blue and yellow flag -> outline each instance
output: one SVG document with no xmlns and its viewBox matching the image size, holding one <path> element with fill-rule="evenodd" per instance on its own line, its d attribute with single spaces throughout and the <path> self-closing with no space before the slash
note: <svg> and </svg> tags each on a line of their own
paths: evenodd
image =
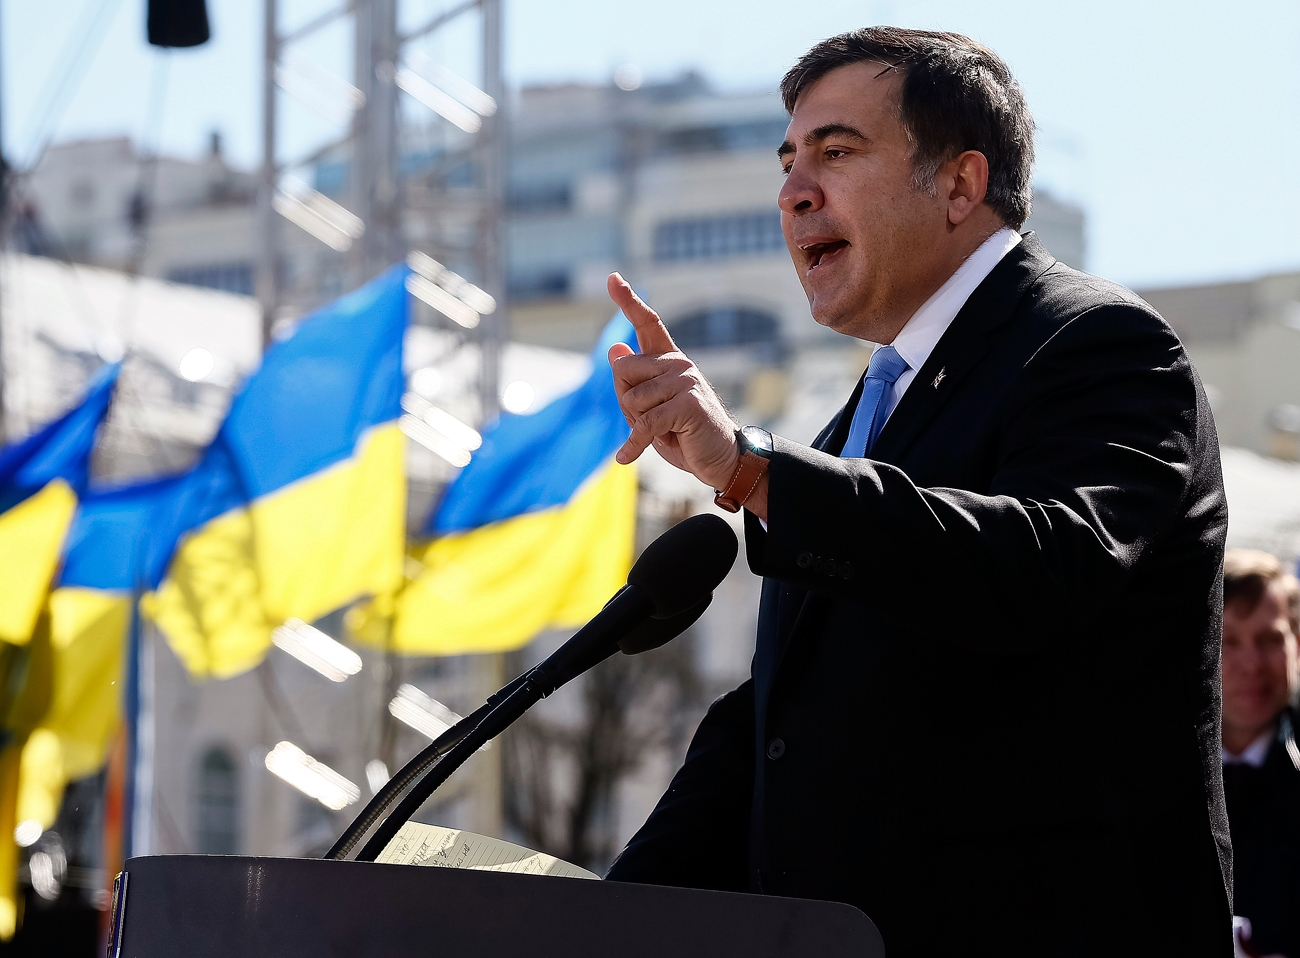
<svg viewBox="0 0 1300 958">
<path fill-rule="evenodd" d="M 217 436 L 197 466 L 179 484 L 159 524 L 174 529 L 179 540 L 173 556 L 165 546 L 153 550 L 146 564 L 156 590 L 144 597 L 142 607 L 166 635 L 175 652 L 195 676 L 229 677 L 256 666 L 270 646 L 272 630 L 291 617 L 313 620 L 365 595 L 392 593 L 401 583 L 405 532 L 405 438 L 397 428 L 403 390 L 402 345 L 407 318 L 406 266 L 399 265 L 352 293 L 306 317 L 291 337 L 269 349 L 260 369 L 244 384 Z"/>
<path fill-rule="evenodd" d="M 43 830 L 53 822 L 63 785 L 60 781 L 51 807 L 46 787 L 49 769 L 59 761 L 39 731 L 50 716 L 60 672 L 58 654 L 52 637 L 51 590 L 79 498 L 85 496 L 94 437 L 108 407 L 120 366 L 112 363 L 94 376 L 82 404 L 31 436 L 0 451 L 0 599 L 0 707 L 0 940 L 12 937 L 18 921 L 16 824 L 29 818 L 37 820 Z"/>
<path fill-rule="evenodd" d="M 88 481 L 89 459 L 97 429 L 106 412 L 121 364 L 110 364 L 101 369 L 90 383 L 86 397 L 77 407 L 31 436 L 0 451 L 0 570 L 0 640 L 14 644 L 26 644 L 30 639 L 61 557 L 65 536 L 79 496 L 84 493 Z"/>
<path fill-rule="evenodd" d="M 409 654 L 450 654 L 503 651 L 521 646 L 546 627 L 576 627 L 594 615 L 625 580 L 633 557 L 637 487 L 636 468 L 617 465 L 611 458 L 629 434 L 613 385 L 606 353 L 615 341 L 636 342 L 633 327 L 621 314 L 609 323 L 592 354 L 592 374 L 578 389 L 530 415 L 505 414 L 483 434 L 483 444 L 449 488 L 427 531 L 438 537 L 414 554 L 425 568 L 384 610 L 382 600 L 373 604 L 369 614 L 395 613 L 391 642 L 396 651 Z M 373 622 L 362 634 L 372 642 L 382 638 Z"/>
<path fill-rule="evenodd" d="M 96 772 L 104 763 L 120 715 L 125 654 L 134 601 L 145 585 L 154 531 L 183 477 L 173 477 L 113 488 L 91 489 L 82 500 L 70 531 L 62 571 L 49 603 L 49 635 L 54 662 L 49 708 L 24 753 L 24 794 L 32 787 L 28 817 L 52 821 L 64 783 Z M 48 763 L 45 806 L 40 806 L 36 776 L 27 776 L 29 758 L 34 765 L 42 750 L 48 759 L 57 749 L 57 770 Z"/>
<path fill-rule="evenodd" d="M 124 487 L 88 491 L 82 500 L 68 535 L 63 567 L 33 642 L 40 662 L 41 709 L 32 715 L 23 746 L 15 815 L 18 822 L 34 821 L 46 829 L 55 821 L 66 783 L 96 772 L 103 766 L 120 716 L 124 683 L 123 666 L 134 597 L 139 594 L 150 535 L 159 512 L 179 480 L 173 478 Z M 29 676 L 28 694 L 36 688 Z"/>
<path fill-rule="evenodd" d="M 152 533 L 180 479 L 171 478 L 123 487 L 88 490 L 82 498 L 68 534 L 62 569 L 30 643 L 23 648 L 25 683 L 9 711 L 13 717 L 10 747 L 0 757 L 0 837 L 12 835 L 19 822 L 32 834 L 50 827 L 56 819 L 67 783 L 97 772 L 105 763 L 121 719 L 132 605 L 145 579 Z M 17 850 L 10 844 L 0 849 L 0 938 L 12 934 L 16 916 L 15 881 Z"/>
</svg>

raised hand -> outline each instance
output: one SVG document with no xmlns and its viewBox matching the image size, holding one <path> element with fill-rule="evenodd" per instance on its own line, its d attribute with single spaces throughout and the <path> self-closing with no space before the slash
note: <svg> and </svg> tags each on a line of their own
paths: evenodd
<svg viewBox="0 0 1300 958">
<path fill-rule="evenodd" d="M 636 460 L 651 442 L 664 459 L 715 488 L 723 488 L 730 480 L 740 456 L 735 437 L 737 425 L 696 365 L 678 349 L 658 315 L 646 305 L 617 272 L 608 281 L 609 294 L 636 329 L 641 354 L 637 356 L 627 344 L 614 344 L 609 353 L 616 391 L 632 434 L 615 456 L 623 465 Z"/>
</svg>

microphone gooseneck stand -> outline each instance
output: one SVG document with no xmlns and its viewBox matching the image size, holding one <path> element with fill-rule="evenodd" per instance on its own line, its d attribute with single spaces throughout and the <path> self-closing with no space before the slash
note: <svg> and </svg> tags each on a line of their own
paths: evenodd
<svg viewBox="0 0 1300 958">
<path fill-rule="evenodd" d="M 341 861 L 405 791 L 401 804 L 377 827 L 355 860 L 373 862 L 396 834 L 429 798 L 476 750 L 506 729 L 535 703 L 621 649 L 626 654 L 636 654 L 663 645 L 694 623 L 712 601 L 712 591 L 731 569 L 739 547 L 731 527 L 714 515 L 698 515 L 679 523 L 646 548 L 628 576 L 628 584 L 616 593 L 597 616 L 547 659 L 491 696 L 487 703 L 438 737 L 387 782 L 323 857 Z"/>
<path fill-rule="evenodd" d="M 374 861 L 401 827 L 415 814 L 433 792 L 451 776 L 478 748 L 501 733 L 538 701 L 573 678 L 598 664 L 618 649 L 616 641 L 592 649 L 572 641 L 514 683 L 515 688 L 501 699 L 408 793 L 396 809 L 376 830 L 357 856 L 357 861 Z M 604 608 L 605 626 L 621 637 L 649 618 L 654 606 L 653 600 L 641 591 L 626 586 Z"/>
<path fill-rule="evenodd" d="M 462 739 L 408 793 L 392 814 L 379 826 L 356 857 L 356 861 L 373 862 L 407 821 L 415 814 L 433 792 L 444 782 L 482 745 L 499 734 L 544 696 L 538 687 L 526 682 L 508 696 Z"/>
<path fill-rule="evenodd" d="M 488 698 L 486 704 L 448 729 L 395 774 L 379 791 L 323 857 L 334 860 L 343 860 L 410 785 L 450 751 L 530 677 L 525 672 Z M 638 654 L 661 646 L 679 635 L 697 621 L 710 604 L 712 597 L 711 593 L 696 605 L 669 619 L 648 619 L 619 640 L 616 648 L 611 648 L 607 655 L 619 649 L 626 654 Z"/>
<path fill-rule="evenodd" d="M 488 698 L 487 703 L 445 731 L 394 775 L 376 794 L 323 857 L 327 859 L 343 860 L 372 826 L 382 818 L 389 808 L 411 784 L 463 739 L 491 713 L 493 709 L 524 683 L 528 677 L 526 672 Z"/>
</svg>

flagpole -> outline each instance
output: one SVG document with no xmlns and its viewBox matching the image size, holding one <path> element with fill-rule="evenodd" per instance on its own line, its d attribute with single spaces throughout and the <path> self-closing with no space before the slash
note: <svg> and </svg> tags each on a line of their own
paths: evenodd
<svg viewBox="0 0 1300 958">
<path fill-rule="evenodd" d="M 139 707 L 139 592 L 133 597 L 128 637 L 125 690 L 123 705 L 123 727 L 125 746 L 120 826 L 120 851 L 122 864 L 133 855 L 135 823 L 135 801 L 137 782 L 137 735 Z"/>
<path fill-rule="evenodd" d="M 132 822 L 130 852 L 132 858 L 152 854 L 155 754 L 155 641 L 144 631 L 140 615 L 136 612 L 136 641 L 138 669 L 134 742 Z"/>
<path fill-rule="evenodd" d="M 105 883 L 103 889 L 106 901 L 111 899 L 115 878 L 132 854 L 131 835 L 133 824 L 133 795 L 135 788 L 135 732 L 138 708 L 137 679 L 139 599 L 140 593 L 135 591 L 132 599 L 122 680 L 121 718 L 109 757 L 103 804 L 102 859 Z M 110 915 L 106 906 L 102 911 L 101 939 L 109 935 Z"/>
<path fill-rule="evenodd" d="M 154 665 L 153 646 L 144 636 L 137 592 L 133 603 L 129 637 L 126 691 L 124 703 L 124 729 L 126 733 L 126 748 L 121 827 L 122 832 L 121 849 L 122 860 L 150 854 L 153 793 L 154 754 L 153 693 Z"/>
</svg>

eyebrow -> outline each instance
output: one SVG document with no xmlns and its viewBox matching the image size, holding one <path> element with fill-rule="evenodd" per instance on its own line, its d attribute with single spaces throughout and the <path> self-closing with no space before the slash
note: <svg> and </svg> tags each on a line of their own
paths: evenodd
<svg viewBox="0 0 1300 958">
<path fill-rule="evenodd" d="M 802 137 L 804 144 L 810 146 L 815 143 L 835 136 L 852 138 L 864 142 L 868 140 L 867 136 L 855 128 L 844 123 L 832 122 L 813 129 Z M 796 147 L 787 139 L 777 150 L 777 158 L 781 159 L 796 152 Z"/>
</svg>

